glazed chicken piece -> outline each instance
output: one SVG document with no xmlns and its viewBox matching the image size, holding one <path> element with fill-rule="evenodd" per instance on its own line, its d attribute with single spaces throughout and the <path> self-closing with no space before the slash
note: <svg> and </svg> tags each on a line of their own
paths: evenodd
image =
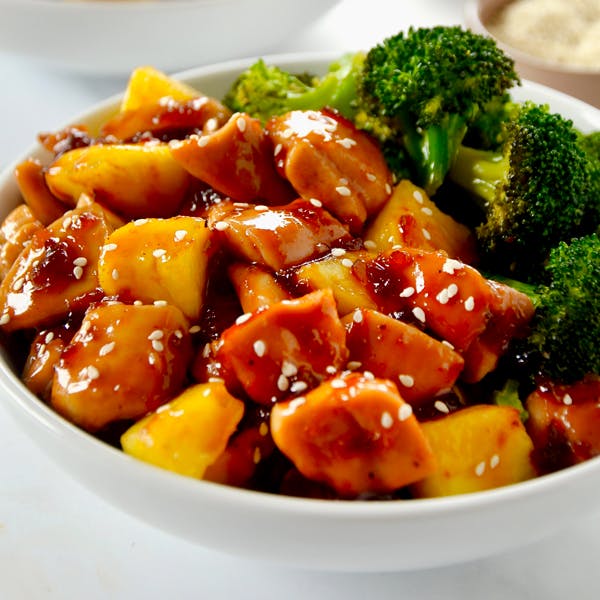
<svg viewBox="0 0 600 600">
<path fill-rule="evenodd" d="M 235 289 L 242 308 L 245 313 L 254 312 L 278 302 L 292 298 L 291 294 L 281 285 L 272 272 L 258 265 L 236 262 L 229 266 L 228 271 L 229 277 Z"/>
<path fill-rule="evenodd" d="M 299 298 L 283 301 L 253 313 L 247 313 L 237 320 L 236 324 L 224 331 L 217 344 L 216 359 L 222 366 L 222 374 L 230 391 L 241 387 L 246 395 L 259 404 L 270 405 L 290 395 L 296 395 L 316 385 L 331 373 L 342 369 L 346 363 L 348 352 L 345 343 L 345 330 L 338 316 L 331 290 L 322 290 Z"/>
<path fill-rule="evenodd" d="M 0 280 L 4 279 L 15 261 L 21 253 L 26 245 L 35 233 L 43 229 L 43 224 L 36 219 L 28 205 L 24 204 L 20 204 L 9 213 L 0 226 Z"/>
<path fill-rule="evenodd" d="M 370 309 L 358 309 L 343 320 L 347 330 L 346 340 L 349 351 L 349 365 L 354 364 L 356 369 L 372 372 L 376 377 L 392 380 L 400 391 L 404 400 L 414 406 L 432 399 L 439 394 L 449 392 L 463 368 L 464 360 L 459 354 L 446 344 L 435 339 L 413 326 Z"/>
<path fill-rule="evenodd" d="M 117 302 L 100 304 L 89 309 L 79 329 L 62 352 L 55 370 L 51 395 L 51 405 L 68 420 L 89 431 L 96 431 L 113 422 L 125 419 L 138 419 L 175 397 L 183 386 L 192 351 L 187 321 L 179 309 L 168 305 L 127 305 Z"/>
<path fill-rule="evenodd" d="M 395 386 L 389 381 L 365 376 L 359 372 L 327 380 L 304 396 L 277 403 L 272 409 L 270 422 L 273 439 L 280 450 L 290 458 L 299 472 L 309 479 L 328 484 L 342 497 L 353 498 L 363 494 L 385 494 L 421 479 L 435 471 L 435 460 L 431 449 L 409 404 L 405 403 Z"/>
<path fill-rule="evenodd" d="M 392 177 L 380 149 L 369 135 L 358 130 L 352 123 L 336 113 L 328 111 L 293 111 L 281 116 L 274 117 L 267 123 L 266 128 L 275 144 L 275 156 L 277 168 L 290 182 L 298 194 L 307 200 L 315 199 L 323 203 L 324 207 L 349 227 L 354 234 L 359 233 L 367 218 L 377 213 L 390 196 Z"/>
<path fill-rule="evenodd" d="M 84 310 L 91 301 L 101 296 L 98 279 L 98 261 L 100 250 L 111 230 L 101 206 L 94 206 L 68 211 L 58 220 L 47 227 L 36 232 L 13 264 L 0 286 L 0 323 L 3 329 L 8 332 L 27 328 L 43 326 L 57 322 L 71 311 Z"/>
<path fill-rule="evenodd" d="M 271 208 L 259 205 L 241 205 L 234 203 L 223 203 L 214 205 L 209 212 L 208 224 L 211 228 L 220 234 L 226 246 L 235 256 L 277 271 L 303 263 L 328 253 L 331 247 L 350 243 L 352 239 L 346 227 L 321 207 L 305 200 L 299 199 L 288 204 Z"/>
<path fill-rule="evenodd" d="M 244 113 L 237 113 L 232 115 L 227 123 L 212 133 L 200 136 L 193 135 L 184 140 L 173 140 L 170 144 L 172 155 L 177 162 L 193 176 L 209 185 L 220 193 L 240 202 L 262 201 L 268 204 L 284 204 L 292 200 L 296 195 L 287 181 L 278 174 L 274 164 L 272 142 L 267 136 L 259 120 L 255 119 Z"/>
</svg>

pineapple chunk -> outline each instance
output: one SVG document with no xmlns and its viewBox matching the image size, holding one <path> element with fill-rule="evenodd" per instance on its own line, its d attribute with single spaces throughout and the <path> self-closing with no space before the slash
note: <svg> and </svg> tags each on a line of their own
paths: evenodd
<svg viewBox="0 0 600 600">
<path fill-rule="evenodd" d="M 410 487 L 415 497 L 437 497 L 481 491 L 524 481 L 536 476 L 531 456 L 533 444 L 520 419 L 518 411 L 512 407 L 489 405 L 477 405 L 462 409 L 438 420 L 422 423 L 422 428 L 432 448 L 438 463 L 437 471 Z"/>
<path fill-rule="evenodd" d="M 475 237 L 469 228 L 442 212 L 423 190 L 407 180 L 401 180 L 394 189 L 391 197 L 366 230 L 364 238 L 375 244 L 377 251 L 385 251 L 396 245 L 407 246 L 429 250 L 444 250 L 451 258 L 457 258 L 469 264 L 475 263 L 477 259 Z"/>
<path fill-rule="evenodd" d="M 377 304 L 371 296 L 365 283 L 361 278 L 354 266 L 358 262 L 372 258 L 367 252 L 357 251 L 355 252 L 346 252 L 340 256 L 332 254 L 320 260 L 307 263 L 298 268 L 295 273 L 295 281 L 302 286 L 311 290 L 330 289 L 334 296 L 339 314 L 343 316 L 348 314 L 357 308 L 364 308 L 377 309 Z"/>
<path fill-rule="evenodd" d="M 137 422 L 122 435 L 121 440 L 122 448 L 126 453 L 146 462 L 183 475 L 198 478 L 203 478 L 205 471 L 224 451 L 231 436 L 244 414 L 244 405 L 242 401 L 230 395 L 221 382 L 210 382 L 189 387 L 177 397 L 154 412 Z"/>
<path fill-rule="evenodd" d="M 148 219 L 132 222 L 118 229 L 110 235 L 101 251 L 99 262 L 99 281 L 106 294 L 149 303 L 162 299 L 178 307 L 191 320 L 197 320 L 202 312 L 207 280 L 207 270 L 212 248 L 212 231 L 205 226 L 205 220 L 192 217 L 179 216 L 168 219 Z"/>
<path fill-rule="evenodd" d="M 168 217 L 174 215 L 182 202 L 191 180 L 190 175 L 173 158 L 168 145 L 157 143 L 131 144 L 95 145 L 73 149 L 61 155 L 51 164 L 46 173 L 46 182 L 52 193 L 60 200 L 74 205 L 81 194 L 85 194 L 111 209 L 130 218 L 145 217 Z"/>
<path fill-rule="evenodd" d="M 119 109 L 123 112 L 137 109 L 149 104 L 157 103 L 163 98 L 169 98 L 179 102 L 184 102 L 202 95 L 192 87 L 182 82 L 176 80 L 151 66 L 142 66 L 134 70 L 131 74 Z"/>
</svg>

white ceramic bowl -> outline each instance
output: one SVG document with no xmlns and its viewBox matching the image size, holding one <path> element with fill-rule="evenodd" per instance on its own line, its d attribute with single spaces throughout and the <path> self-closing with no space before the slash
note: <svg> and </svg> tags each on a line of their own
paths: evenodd
<svg viewBox="0 0 600 600">
<path fill-rule="evenodd" d="M 524 78 L 556 89 L 576 97 L 592 105 L 600 108 L 600 64 L 594 69 L 551 60 L 530 54 L 508 44 L 491 33 L 487 26 L 491 18 L 512 0 L 468 0 L 465 4 L 465 24 L 474 31 L 492 37 L 501 48 L 514 59 L 517 71 Z M 540 48 L 543 53 L 545 48 Z"/>
<path fill-rule="evenodd" d="M 187 478 L 138 461 L 74 427 L 29 393 L 4 357 L 0 362 L 0 388 L 3 404 L 37 444 L 73 477 L 121 509 L 157 527 L 207 547 L 232 554 L 306 568 L 353 571 L 384 571 L 418 569 L 461 562 L 497 553 L 541 539 L 600 508 L 600 458 L 536 480 L 487 492 L 437 499 L 401 501 L 328 501 L 269 495 Z M 520 99 L 528 98 L 550 104 L 552 109 L 572 118 L 581 130 L 600 130 L 600 111 L 560 93 L 527 82 L 513 94 Z M 203 92 L 220 97 L 238 73 L 250 63 L 246 60 L 187 71 L 180 76 Z M 292 71 L 322 72 L 333 56 L 302 55 L 273 57 L 266 59 Z M 18 202 L 19 197 L 10 168 L 0 176 L 0 219 Z M 93 108 L 72 122 L 98 122 L 119 106 L 117 97 Z M 32 147 L 27 155 L 41 154 L 38 147 Z"/>
<path fill-rule="evenodd" d="M 339 0 L 180 0 L 0 0 L 0 50 L 26 56 L 48 66 L 94 75 L 121 75 L 129 73 L 134 67 L 147 64 L 170 71 L 273 51 L 277 44 L 309 24 L 336 4 Z"/>
</svg>

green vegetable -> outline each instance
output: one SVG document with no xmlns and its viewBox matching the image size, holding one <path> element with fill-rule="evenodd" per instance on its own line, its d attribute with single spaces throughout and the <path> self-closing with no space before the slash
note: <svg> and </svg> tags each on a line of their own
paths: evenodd
<svg viewBox="0 0 600 600">
<path fill-rule="evenodd" d="M 580 380 L 587 374 L 600 374 L 600 347 L 598 343 L 600 336 L 600 238 L 596 233 L 560 243 L 551 251 L 546 268 L 548 283 L 535 285 L 500 279 L 530 296 L 537 308 L 531 324 L 531 332 L 526 340 L 518 344 L 515 352 L 527 357 L 529 373 L 535 378 L 538 374 L 555 382 L 570 383 Z"/>
<path fill-rule="evenodd" d="M 579 136 L 571 121 L 549 111 L 548 107 L 527 102 L 522 104 L 516 117 L 506 125 L 506 140 L 500 151 L 485 151 L 461 145 L 449 174 L 451 180 L 473 195 L 483 212 L 482 223 L 475 229 L 483 253 L 484 269 L 529 282 L 539 282 L 550 250 L 560 242 L 590 231 L 583 219 L 593 191 L 592 163 L 579 142 Z"/>
<path fill-rule="evenodd" d="M 456 26 L 439 26 L 431 28 L 409 29 L 385 40 L 367 53 L 362 76 L 359 80 L 358 106 L 362 113 L 357 116 L 359 125 L 372 130 L 379 139 L 399 138 L 412 160 L 415 173 L 414 182 L 422 186 L 430 196 L 439 188 L 455 158 L 456 152 L 468 129 L 484 107 L 519 82 L 512 59 L 506 56 L 490 38 L 482 36 Z"/>
<path fill-rule="evenodd" d="M 514 379 L 508 379 L 504 384 L 502 388 L 493 392 L 492 395 L 492 402 L 499 406 L 509 406 L 518 410 L 520 418 L 524 422 L 530 417 L 524 406 L 519 395 L 519 389 L 520 385 L 518 381 Z"/>
</svg>

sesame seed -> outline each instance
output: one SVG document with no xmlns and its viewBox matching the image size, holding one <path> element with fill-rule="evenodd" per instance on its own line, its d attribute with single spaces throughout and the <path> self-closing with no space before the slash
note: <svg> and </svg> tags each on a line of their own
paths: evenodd
<svg viewBox="0 0 600 600">
<path fill-rule="evenodd" d="M 447 414 L 450 412 L 448 407 L 444 402 L 440 400 L 436 400 L 434 404 L 435 409 L 442 413 Z"/>
<path fill-rule="evenodd" d="M 342 379 L 341 378 L 337 378 L 332 380 L 330 384 L 332 388 L 337 389 L 341 389 L 347 387 L 347 386 L 346 382 Z"/>
<path fill-rule="evenodd" d="M 473 296 L 469 296 L 464 302 L 464 307 L 466 311 L 470 312 L 474 310 L 474 300 Z"/>
<path fill-rule="evenodd" d="M 115 243 L 108 243 L 103 246 L 103 250 L 107 252 L 108 251 L 113 251 L 117 249 L 117 244 Z"/>
<path fill-rule="evenodd" d="M 152 253 L 152 254 L 155 258 L 159 258 L 163 257 L 166 253 L 166 250 L 164 249 L 155 249 Z"/>
<path fill-rule="evenodd" d="M 75 266 L 73 270 L 73 274 L 75 278 L 79 280 L 83 275 L 83 268 L 80 266 Z"/>
<path fill-rule="evenodd" d="M 572 405 L 573 401 L 572 397 L 567 393 L 563 396 L 563 403 L 566 405 Z"/>
<path fill-rule="evenodd" d="M 352 192 L 351 191 L 348 187 L 344 185 L 340 185 L 335 188 L 336 192 L 340 195 L 346 197 L 350 196 Z"/>
<path fill-rule="evenodd" d="M 277 388 L 281 391 L 283 392 L 289 389 L 289 381 L 287 377 L 285 375 L 281 374 L 278 378 L 277 383 Z"/>
<path fill-rule="evenodd" d="M 337 372 L 337 368 L 335 366 L 331 365 L 328 365 L 325 370 L 327 374 L 331 374 L 332 375 L 336 373 Z"/>
<path fill-rule="evenodd" d="M 24 284 L 24 278 L 22 277 L 20 277 L 14 281 L 13 286 L 13 290 L 16 291 L 20 291 Z"/>
<path fill-rule="evenodd" d="M 212 117 L 213 118 L 208 119 L 205 124 L 204 127 L 207 131 L 214 131 L 216 130 L 218 126 L 218 122 L 216 118 Z"/>
<path fill-rule="evenodd" d="M 134 220 L 133 223 L 136 226 L 141 226 L 147 223 L 148 223 L 148 218 L 141 218 Z"/>
<path fill-rule="evenodd" d="M 268 206 L 264 205 L 256 205 L 254 208 L 255 211 L 260 212 L 264 212 L 269 210 Z"/>
<path fill-rule="evenodd" d="M 427 240 L 431 240 L 431 235 L 429 231 L 427 229 L 423 228 L 422 229 L 422 233 L 423 237 Z"/>
<path fill-rule="evenodd" d="M 363 315 L 360 309 L 356 309 L 353 314 L 353 316 L 352 318 L 355 323 L 361 323 L 363 320 Z"/>
<path fill-rule="evenodd" d="M 258 340 L 254 342 L 253 347 L 255 353 L 258 357 L 262 357 L 265 355 L 266 349 L 266 345 L 264 341 L 262 340 Z"/>
<path fill-rule="evenodd" d="M 119 273 L 117 269 L 113 269 L 111 275 L 113 280 L 118 280 L 119 278 Z"/>
<path fill-rule="evenodd" d="M 183 338 L 183 334 L 181 330 L 178 329 L 174 331 L 174 334 L 176 338 L 181 339 Z"/>
<path fill-rule="evenodd" d="M 185 230 L 177 230 L 174 235 L 174 238 L 176 242 L 181 241 L 186 237 L 188 232 Z"/>
<path fill-rule="evenodd" d="M 388 182 L 387 184 L 386 182 L 384 190 L 385 189 L 386 194 L 390 194 L 392 190 L 391 191 L 391 187 Z"/>
<path fill-rule="evenodd" d="M 351 138 L 344 138 L 336 140 L 336 143 L 340 144 L 342 146 L 347 149 L 349 149 L 358 143 L 353 139 Z"/>
<path fill-rule="evenodd" d="M 209 140 L 208 136 L 207 136 L 204 135 L 197 138 L 196 142 L 199 147 L 204 147 L 208 144 Z"/>
<path fill-rule="evenodd" d="M 199 332 L 201 331 L 201 327 L 198 325 L 192 325 L 188 330 L 188 331 L 190 334 L 194 334 Z"/>
<path fill-rule="evenodd" d="M 151 343 L 153 349 L 157 352 L 161 352 L 164 350 L 164 346 L 162 342 L 158 340 L 154 339 L 153 339 Z"/>
<path fill-rule="evenodd" d="M 426 317 L 425 313 L 421 307 L 416 307 L 412 309 L 412 313 L 419 322 L 425 323 L 426 319 Z"/>
<path fill-rule="evenodd" d="M 419 203 L 423 203 L 424 197 L 423 199 L 423 194 L 418 190 L 414 190 L 412 196 L 413 194 L 413 198 Z"/>
<path fill-rule="evenodd" d="M 485 462 L 483 460 L 482 462 L 478 463 L 475 468 L 475 472 L 476 476 L 480 477 L 484 474 L 486 466 Z"/>
<path fill-rule="evenodd" d="M 490 459 L 489 463 L 491 468 L 493 469 L 497 467 L 500 462 L 500 457 L 498 454 L 494 454 Z"/>
<path fill-rule="evenodd" d="M 143 304 L 144 303 L 140 300 L 135 300 L 133 303 L 134 306 L 142 306 Z"/>
<path fill-rule="evenodd" d="M 405 298 L 407 298 L 411 296 L 415 293 L 415 289 L 414 288 L 409 286 L 400 292 L 400 297 Z"/>
<path fill-rule="evenodd" d="M 106 344 L 105 344 L 100 348 L 99 352 L 99 356 L 105 356 L 111 352 L 112 352 L 115 347 L 115 342 L 110 342 Z"/>
<path fill-rule="evenodd" d="M 154 306 L 160 307 L 164 307 L 168 305 L 167 301 L 165 300 L 155 300 L 153 303 Z"/>
<path fill-rule="evenodd" d="M 88 261 L 86 257 L 80 256 L 73 260 L 73 265 L 83 267 L 87 265 Z"/>
<path fill-rule="evenodd" d="M 420 211 L 429 216 L 433 215 L 433 212 L 431 208 L 427 207 L 422 207 Z"/>
<path fill-rule="evenodd" d="M 448 274 L 453 274 L 457 270 L 463 268 L 464 264 L 455 259 L 447 258 L 442 266 L 442 271 Z"/>
<path fill-rule="evenodd" d="M 453 344 L 446 340 L 443 340 L 440 342 L 452 350 L 456 349 L 455 348 L 455 346 Z"/>
<path fill-rule="evenodd" d="M 67 216 L 62 222 L 62 228 L 66 230 L 67 229 L 71 226 L 72 222 L 72 218 L 71 216 Z"/>
<path fill-rule="evenodd" d="M 459 291 L 458 287 L 454 282 L 447 287 L 448 297 L 450 298 L 454 297 L 458 292 Z"/>
<path fill-rule="evenodd" d="M 308 387 L 307 383 L 303 381 L 296 381 L 291 384 L 290 390 L 292 393 L 296 393 L 305 391 Z"/>
<path fill-rule="evenodd" d="M 50 331 L 50 332 L 47 333 L 44 339 L 44 341 L 47 345 L 48 344 L 54 339 L 54 333 Z"/>
<path fill-rule="evenodd" d="M 375 378 L 374 374 L 370 371 L 365 370 L 362 374 L 364 379 L 369 380 L 371 381 L 375 379 Z"/>
<path fill-rule="evenodd" d="M 402 422 L 406 420 L 411 416 L 413 412 L 412 407 L 410 404 L 406 403 L 400 406 L 398 410 L 398 419 Z"/>
<path fill-rule="evenodd" d="M 342 248 L 332 248 L 331 250 L 331 254 L 335 257 L 340 257 L 346 254 L 346 250 Z"/>
<path fill-rule="evenodd" d="M 444 305 L 445 303 L 446 305 L 449 300 L 449 296 L 448 289 L 444 288 L 436 295 L 436 299 L 439 303 Z"/>
<path fill-rule="evenodd" d="M 408 374 L 399 374 L 398 378 L 401 384 L 405 387 L 410 388 L 414 386 L 415 380 L 414 382 L 414 377 Z"/>
<path fill-rule="evenodd" d="M 219 221 L 215 223 L 215 229 L 219 231 L 224 231 L 229 228 L 229 223 L 225 221 Z"/>
<path fill-rule="evenodd" d="M 0 325 L 5 325 L 9 323 L 10 321 L 10 315 L 7 313 L 5 313 L 0 316 Z"/>
<path fill-rule="evenodd" d="M 375 250 L 377 246 L 375 241 L 371 240 L 365 240 L 363 243 L 364 247 L 368 250 Z"/>
<path fill-rule="evenodd" d="M 275 157 L 281 152 L 282 148 L 282 144 L 280 143 L 279 143 L 275 146 L 274 151 L 274 155 Z"/>
<path fill-rule="evenodd" d="M 94 380 L 99 378 L 100 374 L 98 370 L 95 366 L 91 365 L 89 365 L 86 370 L 87 375 L 89 379 Z"/>
<path fill-rule="evenodd" d="M 353 265 L 354 264 L 352 260 L 348 258 L 344 258 L 341 262 L 342 266 L 346 267 L 347 268 L 351 268 Z"/>
<path fill-rule="evenodd" d="M 362 365 L 363 364 L 359 361 L 349 361 L 347 364 L 347 369 L 353 371 L 359 369 Z"/>
<path fill-rule="evenodd" d="M 163 338 L 164 337 L 164 333 L 161 329 L 156 329 L 151 332 L 148 337 L 149 340 L 159 340 Z"/>
<path fill-rule="evenodd" d="M 386 429 L 392 428 L 393 424 L 393 419 L 392 415 L 388 412 L 384 411 L 381 416 L 380 422 L 382 427 Z"/>
<path fill-rule="evenodd" d="M 247 321 L 252 317 L 252 313 L 248 312 L 241 315 L 236 319 L 235 323 L 238 325 L 242 324 Z"/>
<path fill-rule="evenodd" d="M 321 201 L 315 198 L 311 198 L 309 201 L 312 205 L 318 208 L 322 207 L 323 205 Z"/>
<path fill-rule="evenodd" d="M 297 366 L 294 363 L 290 362 L 292 361 L 284 360 L 282 364 L 281 369 L 282 374 L 286 376 L 287 377 L 291 377 L 297 374 L 298 370 Z"/>
<path fill-rule="evenodd" d="M 368 181 L 372 182 L 376 181 L 377 178 L 376 177 L 374 174 L 369 172 L 369 173 L 366 174 L 366 177 Z"/>
<path fill-rule="evenodd" d="M 247 124 L 244 118 L 240 117 L 236 119 L 236 125 L 239 131 L 243 133 L 246 129 Z"/>
</svg>

